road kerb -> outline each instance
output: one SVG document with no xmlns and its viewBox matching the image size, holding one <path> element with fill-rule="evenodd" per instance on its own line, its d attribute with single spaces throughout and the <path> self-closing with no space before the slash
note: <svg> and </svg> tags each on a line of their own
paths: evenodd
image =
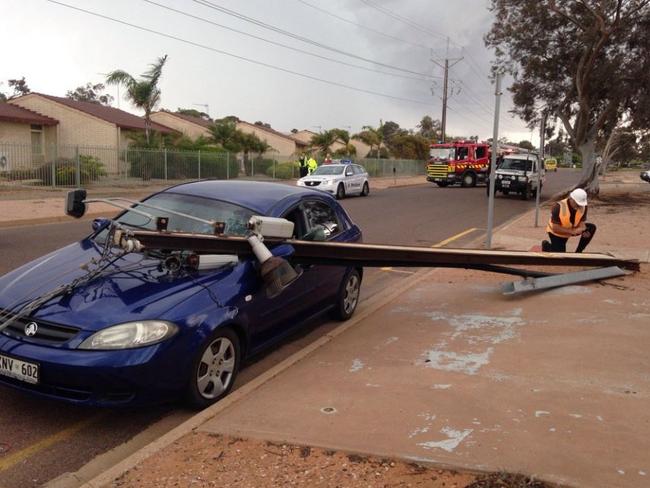
<svg viewBox="0 0 650 488">
<path fill-rule="evenodd" d="M 391 302 L 435 272 L 435 269 L 421 269 L 412 276 L 403 280 L 393 288 L 380 293 L 369 299 L 358 313 L 351 319 L 292 355 L 259 376 L 249 382 L 212 406 L 202 411 L 156 440 L 89 481 L 83 484 L 81 488 L 99 488 L 107 485 L 146 459 L 160 451 L 214 417 L 228 409 L 263 385 L 329 342 Z"/>
</svg>

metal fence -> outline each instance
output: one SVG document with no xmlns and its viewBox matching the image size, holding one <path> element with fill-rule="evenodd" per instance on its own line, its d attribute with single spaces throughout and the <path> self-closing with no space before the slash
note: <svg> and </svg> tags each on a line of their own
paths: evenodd
<svg viewBox="0 0 650 488">
<path fill-rule="evenodd" d="M 217 149 L 197 151 L 160 150 L 88 146 L 55 145 L 33 146 L 29 144 L 0 143 L 0 185 L 64 187 L 126 185 L 130 183 L 137 186 L 202 179 L 233 179 L 238 178 L 261 179 L 293 179 L 299 177 L 299 168 L 296 159 L 272 154 L 260 155 L 247 155 L 224 152 Z M 372 177 L 425 175 L 424 161 L 381 159 L 356 159 L 355 162 L 365 167 Z"/>
</svg>

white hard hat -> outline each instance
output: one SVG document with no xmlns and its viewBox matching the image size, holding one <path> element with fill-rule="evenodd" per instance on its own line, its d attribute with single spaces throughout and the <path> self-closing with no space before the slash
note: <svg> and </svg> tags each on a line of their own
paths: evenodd
<svg viewBox="0 0 650 488">
<path fill-rule="evenodd" d="M 584 190 L 580 188 L 576 188 L 571 192 L 569 196 L 580 206 L 582 207 L 586 207 L 587 205 L 587 194 Z"/>
</svg>

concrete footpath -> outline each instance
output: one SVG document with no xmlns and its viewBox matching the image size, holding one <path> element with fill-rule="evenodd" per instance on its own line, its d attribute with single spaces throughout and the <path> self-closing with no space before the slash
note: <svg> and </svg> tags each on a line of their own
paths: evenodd
<svg viewBox="0 0 650 488">
<path fill-rule="evenodd" d="M 27 189 L 23 188 L 11 190 L 0 186 L 0 228 L 5 227 L 71 221 L 64 213 L 65 196 L 68 190 L 55 190 L 44 188 Z M 116 196 L 138 200 L 174 184 L 174 181 L 166 185 L 153 185 L 140 187 L 88 188 L 88 198 L 96 198 Z M 425 176 L 387 178 L 386 177 L 372 178 L 370 182 L 371 191 L 389 188 L 427 184 Z M 84 218 L 88 219 L 102 216 L 107 217 L 113 216 L 118 212 L 114 206 L 96 202 L 89 207 L 88 212 Z M 276 182 L 295 186 L 295 180 L 275 180 Z"/>
<path fill-rule="evenodd" d="M 474 471 L 509 471 L 533 475 L 547 481 L 573 486 L 650 487 L 650 418 L 647 411 L 650 398 L 650 309 L 649 246 L 650 185 L 621 188 L 603 185 L 603 202 L 590 206 L 589 219 L 599 227 L 589 252 L 619 252 L 643 261 L 640 273 L 606 282 L 572 286 L 524 296 L 503 296 L 499 284 L 516 278 L 471 271 L 437 269 L 420 271 L 396 289 L 386 290 L 364 302 L 353 319 L 111 469 L 84 486 L 190 486 L 219 485 L 219 463 L 225 452 L 210 452 L 210 436 L 221 435 L 285 443 L 401 459 L 438 467 L 452 467 Z M 535 228 L 533 210 L 495 232 L 495 244 L 506 249 L 533 249 L 545 236 L 543 228 Z M 207 446 L 204 464 L 191 447 L 201 438 Z M 242 482 L 242 486 L 284 486 L 270 476 L 263 482 Z M 542 214 L 542 223 L 548 218 L 548 208 Z"/>
</svg>

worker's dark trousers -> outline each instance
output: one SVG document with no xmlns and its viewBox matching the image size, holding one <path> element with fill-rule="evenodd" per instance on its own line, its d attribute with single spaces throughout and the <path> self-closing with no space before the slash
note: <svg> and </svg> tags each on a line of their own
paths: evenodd
<svg viewBox="0 0 650 488">
<path fill-rule="evenodd" d="M 307 176 L 308 174 L 308 168 L 305 166 L 300 166 L 300 176 L 301 178 Z"/>
<path fill-rule="evenodd" d="M 550 252 L 566 252 L 566 244 L 569 238 L 562 238 L 548 232 L 551 244 Z M 581 236 L 580 240 L 577 247 L 575 251 L 577 253 L 581 253 L 586 247 L 589 243 L 593 237 L 596 231 L 596 226 L 591 223 L 586 223 L 586 231 L 590 233 L 589 237 Z"/>
</svg>

